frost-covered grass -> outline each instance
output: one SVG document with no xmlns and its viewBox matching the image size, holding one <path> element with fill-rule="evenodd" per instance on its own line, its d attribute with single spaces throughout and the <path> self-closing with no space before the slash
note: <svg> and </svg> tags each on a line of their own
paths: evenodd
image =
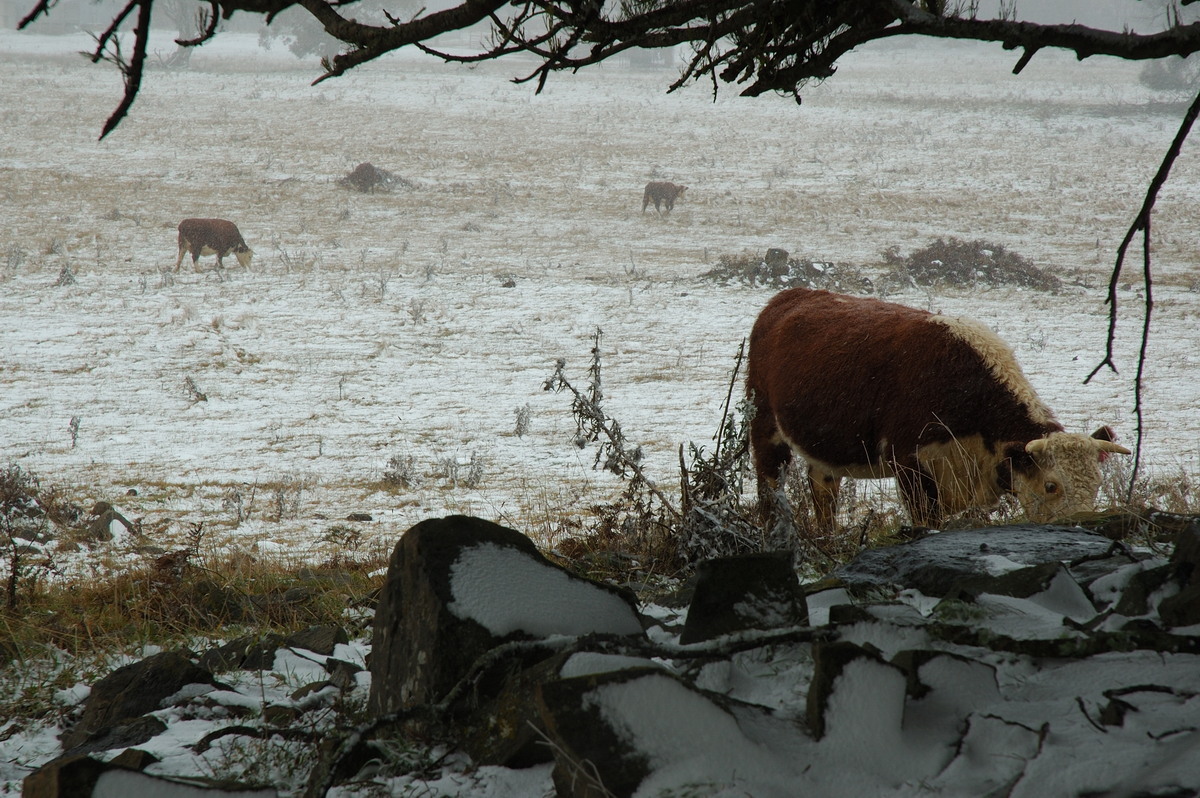
<svg viewBox="0 0 1200 798">
<path fill-rule="evenodd" d="M 4 458 L 141 518 L 167 546 L 198 521 L 232 548 L 316 557 L 331 520 L 366 511 L 365 534 L 385 544 L 421 518 L 458 511 L 494 518 L 540 537 L 569 532 L 621 487 L 572 444 L 569 402 L 541 388 L 561 356 L 572 379 L 582 379 L 595 329 L 604 329 L 606 407 L 644 453 L 650 478 L 674 486 L 680 443 L 706 444 L 717 426 L 734 354 L 771 290 L 699 280 L 722 256 L 783 247 L 799 258 L 883 267 L 885 250 L 915 251 L 939 238 L 994 241 L 1069 282 L 1064 291 L 904 289 L 889 299 L 980 318 L 1012 343 L 1036 388 L 1073 431 L 1113 423 L 1124 443 L 1134 437 L 1131 384 L 1138 328 L 1137 283 L 1122 290 L 1116 374 L 1081 383 L 1102 355 L 1106 320 L 1103 291 L 1113 254 L 1178 120 L 1136 82 L 1137 65 L 1040 54 L 1019 78 L 1008 74 L 1006 53 L 977 47 L 871 49 L 848 58 L 835 79 L 809 89 L 803 105 L 692 90 L 665 96 L 669 73 L 608 67 L 552 80 L 542 96 L 507 81 L 523 65 L 503 63 L 464 69 L 405 54 L 311 88 L 313 65 L 255 48 L 254 36 L 229 35 L 196 52 L 187 71 L 152 74 L 130 118 L 102 144 L 94 139 L 119 90 L 115 74 L 66 55 L 82 41 L 7 33 L 1 59 L 28 63 L 0 103 L 8 132 L 0 158 L 7 218 L 0 235 L 0 434 Z M 1146 386 L 1146 469 L 1160 474 L 1197 469 L 1196 319 L 1199 309 L 1190 212 L 1200 172 L 1185 152 L 1164 192 L 1156 216 L 1157 307 Z M 172 272 L 177 220 L 193 214 L 232 218 L 257 253 L 253 268 Z M 640 212 L 641 188 L 648 179 L 672 179 L 691 188 L 670 216 Z M 336 182 L 367 160 L 407 181 L 391 193 L 359 194 Z M 891 485 L 862 486 L 892 499 Z"/>
</svg>

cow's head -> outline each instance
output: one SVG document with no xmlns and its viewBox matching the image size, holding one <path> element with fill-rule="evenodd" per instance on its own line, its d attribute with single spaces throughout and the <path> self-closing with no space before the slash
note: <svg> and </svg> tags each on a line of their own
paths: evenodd
<svg viewBox="0 0 1200 798">
<path fill-rule="evenodd" d="M 253 255 L 253 251 L 248 248 L 244 243 L 234 248 L 233 253 L 242 267 L 248 269 L 251 263 Z"/>
<path fill-rule="evenodd" d="M 1011 490 L 1016 496 L 1028 518 L 1036 523 L 1044 523 L 1074 514 L 1093 511 L 1101 480 L 1100 465 L 1109 453 L 1131 454 L 1130 450 L 1113 442 L 1113 431 L 1108 427 L 1102 427 L 1091 435 L 1056 432 L 1024 444 L 1018 442 L 1007 444 L 1005 452 L 1011 466 Z"/>
</svg>

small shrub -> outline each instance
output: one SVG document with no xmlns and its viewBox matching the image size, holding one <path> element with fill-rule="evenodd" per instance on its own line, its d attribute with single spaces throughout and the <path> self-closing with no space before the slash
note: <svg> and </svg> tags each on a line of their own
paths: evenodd
<svg viewBox="0 0 1200 798">
<path fill-rule="evenodd" d="M 249 486 L 229 487 L 222 495 L 222 509 L 233 515 L 235 526 L 239 526 L 251 517 L 253 512 L 257 482 Z"/>
<path fill-rule="evenodd" d="M 924 286 L 1015 286 L 1053 292 L 1062 289 L 1062 280 L 1037 266 L 1030 260 L 1008 250 L 1002 245 L 978 240 L 967 242 L 952 237 L 948 240 L 940 239 L 906 257 L 900 255 L 898 247 L 893 246 L 884 251 L 883 258 L 890 271 L 886 282 Z"/>
<path fill-rule="evenodd" d="M 518 437 L 522 437 L 529 431 L 531 410 L 529 403 L 527 403 L 523 406 L 515 409 L 515 433 Z"/>
<path fill-rule="evenodd" d="M 454 488 L 461 486 L 469 489 L 478 487 L 483 481 L 485 468 L 484 459 L 473 451 L 467 464 L 460 464 L 456 455 L 438 459 L 434 477 L 444 479 Z"/>
<path fill-rule="evenodd" d="M 796 287 L 831 290 L 846 293 L 873 292 L 873 282 L 862 268 L 844 263 L 792 258 L 785 250 L 771 249 L 763 256 L 748 254 L 719 256 L 716 267 L 700 275 L 701 280 L 722 285 L 741 285 L 767 287 L 777 289 Z"/>
<path fill-rule="evenodd" d="M 386 485 L 407 488 L 414 487 L 419 484 L 415 458 L 410 455 L 395 455 L 389 458 L 382 475 L 382 480 Z"/>
<path fill-rule="evenodd" d="M 304 494 L 315 487 L 315 482 L 310 478 L 287 476 L 269 486 L 270 494 L 270 504 L 275 522 L 298 516 Z"/>
<path fill-rule="evenodd" d="M 5 270 L 9 272 L 15 272 L 25 263 L 28 253 L 16 244 L 11 244 L 5 252 Z"/>
<path fill-rule="evenodd" d="M 403 188 L 410 189 L 415 187 L 412 182 L 367 162 L 362 162 L 356 168 L 338 181 L 341 186 L 365 193 L 373 193 L 377 191 L 389 192 L 397 188 Z"/>
<path fill-rule="evenodd" d="M 69 265 L 63 265 L 54 284 L 55 287 L 64 287 L 76 284 L 76 277 Z"/>
<path fill-rule="evenodd" d="M 190 400 L 193 404 L 202 401 L 207 401 L 207 396 L 204 392 L 200 391 L 195 382 L 191 376 L 187 376 L 184 380 L 184 386 Z"/>
<path fill-rule="evenodd" d="M 1139 74 L 1138 80 L 1145 87 L 1151 90 L 1177 96 L 1180 101 L 1187 101 L 1194 93 L 1194 88 L 1200 78 L 1200 57 L 1156 59 L 1144 64 Z"/>
</svg>

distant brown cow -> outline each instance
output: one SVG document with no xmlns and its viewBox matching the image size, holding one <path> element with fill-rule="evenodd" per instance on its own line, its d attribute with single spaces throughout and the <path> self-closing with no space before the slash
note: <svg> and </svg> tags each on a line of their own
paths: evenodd
<svg viewBox="0 0 1200 798">
<path fill-rule="evenodd" d="M 223 268 L 223 256 L 233 253 L 244 268 L 249 268 L 253 254 L 247 245 L 235 224 L 226 220 L 207 218 L 187 218 L 178 224 L 178 255 L 175 270 L 179 270 L 185 253 L 191 253 L 194 267 L 200 256 L 217 255 L 217 268 Z"/>
<path fill-rule="evenodd" d="M 679 185 L 669 182 L 652 181 L 646 184 L 644 191 L 642 212 L 644 213 L 648 205 L 652 201 L 657 212 L 661 213 L 660 204 L 665 204 L 668 213 L 673 210 L 676 199 L 683 196 L 688 186 Z"/>
<path fill-rule="evenodd" d="M 769 508 L 770 493 L 794 453 L 806 461 L 818 524 L 831 530 L 841 478 L 895 478 L 914 525 L 936 526 L 947 514 L 994 506 L 1004 494 L 1015 494 L 1030 520 L 1042 522 L 1093 508 L 1100 481 L 1100 462 L 1111 452 L 1130 454 L 1114 442 L 1108 426 L 1089 436 L 1064 432 L 1051 410 L 1037 397 L 1010 349 L 996 334 L 977 322 L 869 299 L 798 288 L 781 292 L 770 300 L 752 328 L 746 388 L 755 410 L 750 433 L 762 505 Z"/>
</svg>

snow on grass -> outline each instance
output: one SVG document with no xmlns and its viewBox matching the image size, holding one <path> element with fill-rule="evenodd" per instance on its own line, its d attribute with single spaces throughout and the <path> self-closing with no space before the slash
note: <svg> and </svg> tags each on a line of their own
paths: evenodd
<svg viewBox="0 0 1200 798">
<path fill-rule="evenodd" d="M 0 272 L 0 438 L 5 458 L 50 479 L 75 484 L 147 521 L 168 520 L 165 537 L 201 519 L 222 546 L 262 538 L 300 557 L 320 557 L 327 520 L 368 511 L 367 536 L 387 542 L 424 517 L 461 512 L 491 517 L 550 542 L 588 507 L 610 499 L 621 486 L 570 443 L 574 427 L 566 397 L 541 390 L 557 358 L 567 358 L 567 376 L 582 380 L 595 328 L 602 328 L 606 408 L 644 452 L 650 477 L 674 485 L 679 443 L 708 441 L 717 426 L 736 351 L 770 291 L 699 281 L 719 256 L 776 247 L 830 262 L 876 263 L 889 245 L 909 252 L 943 236 L 997 241 L 1053 272 L 1088 283 L 1054 296 L 1019 290 L 898 292 L 889 299 L 982 320 L 1012 344 L 1036 389 L 1072 432 L 1112 423 L 1125 444 L 1135 435 L 1130 377 L 1136 348 L 1137 286 L 1119 292 L 1125 322 L 1117 342 L 1120 373 L 1081 383 L 1101 355 L 1107 317 L 1102 292 L 1111 258 L 1175 124 L 1136 82 L 1136 65 L 1042 54 L 1017 78 L 996 48 L 953 46 L 954 80 L 935 48 L 869 48 L 848 58 L 835 79 L 809 88 L 804 106 L 693 89 L 664 95 L 671 73 L 608 67 L 553 79 L 541 96 L 511 84 L 512 62 L 463 69 L 416 56 L 385 59 L 337 81 L 308 86 L 313 65 L 257 50 L 255 36 L 226 35 L 196 52 L 190 70 L 151 74 L 131 117 L 103 144 L 94 137 L 120 90 L 113 72 L 65 55 L 82 46 L 74 39 L 4 32 L 0 59 L 33 58 L 1 104 L 11 124 L 0 165 L 11 198 L 0 244 L 13 266 Z M 1146 390 L 1146 467 L 1165 477 L 1199 470 L 1195 335 L 1200 295 L 1185 288 L 1196 274 L 1189 220 L 1200 171 L 1186 156 L 1174 169 L 1156 218 L 1159 287 Z M 160 272 L 174 265 L 176 223 L 191 214 L 232 218 L 257 253 L 253 270 Z M 336 181 L 365 159 L 411 181 L 415 188 L 368 196 L 340 188 Z M 642 185 L 659 177 L 687 183 L 689 194 L 668 218 L 639 212 Z M 265 497 L 288 479 L 307 486 L 294 512 L 279 518 Z M 398 488 L 381 482 L 390 457 L 412 457 L 414 481 Z M 443 465 L 477 462 L 480 478 L 467 486 Z M 528 405 L 528 431 L 515 435 L 515 413 Z M 233 491 L 247 500 L 241 518 L 226 503 Z M 64 266 L 75 273 L 74 285 L 54 286 Z M 890 483 L 869 486 L 893 500 Z M 275 527 L 261 537 L 249 522 Z M 208 398 L 196 402 L 186 379 Z"/>
</svg>

